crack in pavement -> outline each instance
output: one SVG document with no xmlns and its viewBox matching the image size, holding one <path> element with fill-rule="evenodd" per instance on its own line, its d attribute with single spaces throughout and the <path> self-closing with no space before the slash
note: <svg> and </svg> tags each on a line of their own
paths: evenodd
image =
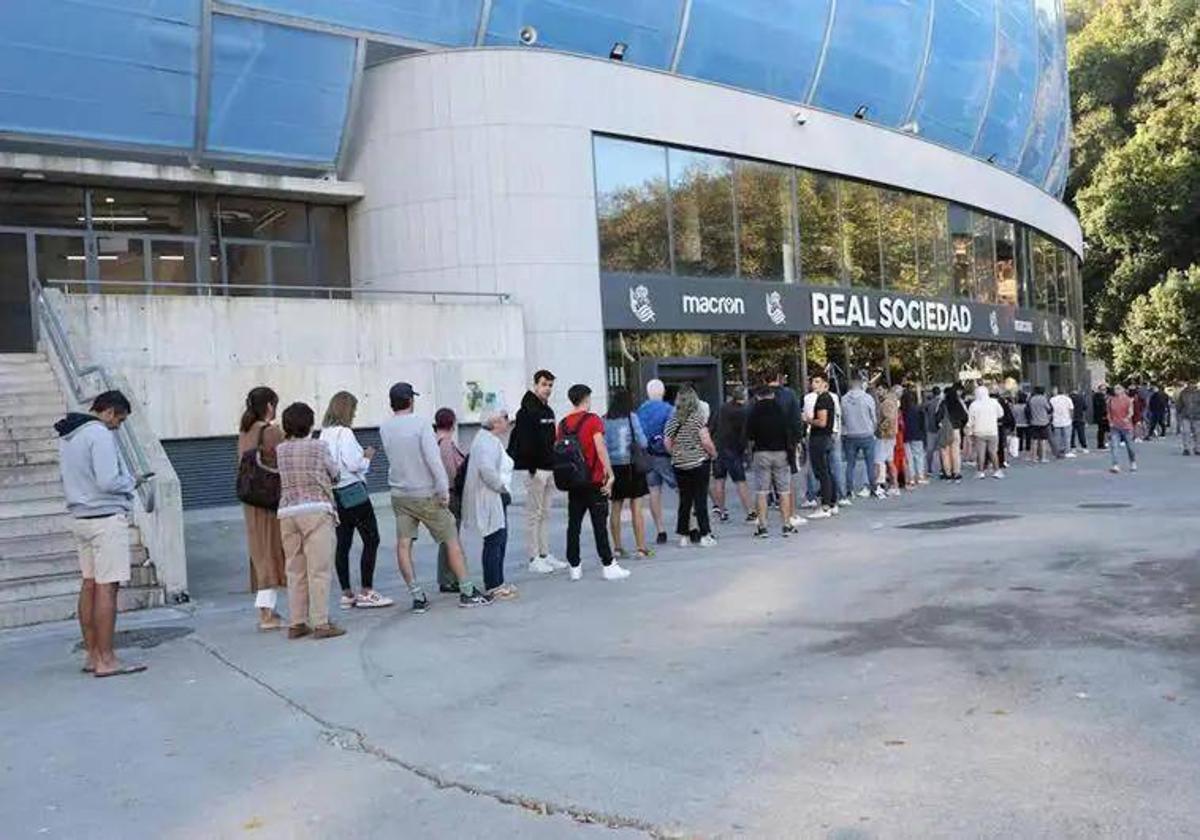
<svg viewBox="0 0 1200 840">
<path fill-rule="evenodd" d="M 566 816 L 578 823 L 596 825 L 616 830 L 627 829 L 639 831 L 656 840 L 679 840 L 686 837 L 699 837 L 692 833 L 668 830 L 641 819 L 605 813 L 584 807 L 541 800 L 506 791 L 487 788 L 443 776 L 429 769 L 404 760 L 370 742 L 365 733 L 355 728 L 329 721 L 275 687 L 262 678 L 231 660 L 219 648 L 194 636 L 187 640 L 200 647 L 218 661 L 241 676 L 257 685 L 322 727 L 321 738 L 331 745 L 347 751 L 365 754 L 406 771 L 442 790 L 453 790 L 490 799 L 502 805 L 519 808 L 540 816 Z"/>
</svg>

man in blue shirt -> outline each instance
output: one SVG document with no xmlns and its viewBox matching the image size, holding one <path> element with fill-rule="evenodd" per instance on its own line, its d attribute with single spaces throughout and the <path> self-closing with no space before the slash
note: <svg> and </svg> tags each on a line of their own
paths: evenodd
<svg viewBox="0 0 1200 840">
<path fill-rule="evenodd" d="M 646 386 L 647 399 L 637 410 L 638 419 L 648 442 L 647 451 L 654 463 L 646 478 L 650 493 L 650 507 L 656 531 L 656 543 L 665 544 L 667 539 L 662 506 L 662 484 L 666 485 L 673 489 L 677 487 L 670 456 L 665 449 L 663 429 L 674 412 L 672 405 L 664 401 L 665 387 L 660 379 L 651 379 Z"/>
</svg>

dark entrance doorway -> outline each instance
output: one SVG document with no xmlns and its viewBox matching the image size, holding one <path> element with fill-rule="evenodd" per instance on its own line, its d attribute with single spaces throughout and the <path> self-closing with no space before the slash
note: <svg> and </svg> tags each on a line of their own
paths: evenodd
<svg viewBox="0 0 1200 840">
<path fill-rule="evenodd" d="M 22 353 L 33 352 L 36 348 L 27 260 L 27 248 L 26 235 L 22 233 L 0 233 L 0 353 Z"/>
<path fill-rule="evenodd" d="M 666 389 L 665 399 L 669 402 L 673 402 L 680 386 L 690 383 L 695 389 L 701 399 L 709 403 L 710 407 L 720 406 L 722 400 L 723 386 L 720 363 L 718 359 L 711 357 L 674 357 L 642 359 L 642 370 L 643 382 L 655 378 L 662 380 Z"/>
</svg>

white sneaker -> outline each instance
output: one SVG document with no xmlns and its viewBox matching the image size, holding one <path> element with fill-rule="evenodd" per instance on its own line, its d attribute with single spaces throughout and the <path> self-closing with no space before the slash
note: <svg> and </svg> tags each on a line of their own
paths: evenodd
<svg viewBox="0 0 1200 840">
<path fill-rule="evenodd" d="M 1073 452 L 1067 452 L 1064 457 L 1067 458 L 1076 458 L 1078 457 L 1076 453 L 1072 451 Z"/>
<path fill-rule="evenodd" d="M 685 549 L 691 547 L 691 542 L 689 536 L 681 536 L 679 539 L 679 547 Z"/>
<path fill-rule="evenodd" d="M 857 495 L 861 498 L 868 498 L 871 494 L 870 490 L 865 486 L 858 491 Z"/>
<path fill-rule="evenodd" d="M 793 514 L 789 519 L 788 524 L 794 527 L 798 527 L 804 524 L 805 520 L 804 517 L 799 514 Z"/>
<path fill-rule="evenodd" d="M 819 502 L 814 499 L 807 499 L 800 503 L 799 507 L 803 509 L 814 509 L 819 506 Z"/>
<path fill-rule="evenodd" d="M 615 561 L 609 565 L 602 567 L 602 577 L 606 580 L 621 580 L 630 576 L 631 572 L 623 568 Z"/>
<path fill-rule="evenodd" d="M 1130 466 L 1130 471 L 1132 472 L 1136 472 L 1138 468 L 1136 462 L 1132 462 Z"/>
<path fill-rule="evenodd" d="M 980 471 L 978 475 L 977 476 L 978 479 L 982 480 L 986 479 L 986 471 Z"/>
<path fill-rule="evenodd" d="M 1090 449 L 1086 448 L 1083 448 L 1082 450 L 1083 454 L 1090 454 Z"/>
<path fill-rule="evenodd" d="M 888 494 L 885 488 L 881 484 L 875 491 L 874 495 L 878 499 L 886 499 Z"/>
<path fill-rule="evenodd" d="M 711 548 L 717 546 L 717 541 L 712 535 L 706 535 L 701 537 L 699 544 L 701 548 Z"/>
<path fill-rule="evenodd" d="M 582 579 L 582 565 L 577 567 L 570 567 L 569 575 L 570 581 L 578 581 Z"/>
<path fill-rule="evenodd" d="M 540 574 L 551 574 L 557 569 L 548 562 L 548 558 L 538 557 L 534 557 L 529 561 L 528 568 L 531 573 Z"/>
<path fill-rule="evenodd" d="M 1114 464 L 1110 468 L 1110 472 L 1115 474 L 1120 473 L 1120 468 L 1119 466 Z"/>
<path fill-rule="evenodd" d="M 1005 474 L 1004 470 L 996 470 L 993 474 L 993 478 L 997 479 L 1001 479 L 1005 478 Z"/>
<path fill-rule="evenodd" d="M 538 559 L 545 561 L 553 570 L 560 570 L 569 568 L 569 563 L 560 560 L 552 554 L 548 554 Z"/>
<path fill-rule="evenodd" d="M 833 507 L 829 509 L 831 516 L 837 516 L 840 514 L 840 510 L 838 506 L 834 505 Z"/>
<path fill-rule="evenodd" d="M 897 497 L 901 495 L 901 491 L 898 487 L 894 487 L 887 490 L 887 495 L 891 497 Z"/>
<path fill-rule="evenodd" d="M 849 507 L 853 506 L 853 501 L 851 497 L 848 496 L 839 500 L 839 506 Z"/>
<path fill-rule="evenodd" d="M 830 509 L 821 509 L 807 516 L 808 520 L 817 520 L 831 518 L 833 514 Z"/>
</svg>

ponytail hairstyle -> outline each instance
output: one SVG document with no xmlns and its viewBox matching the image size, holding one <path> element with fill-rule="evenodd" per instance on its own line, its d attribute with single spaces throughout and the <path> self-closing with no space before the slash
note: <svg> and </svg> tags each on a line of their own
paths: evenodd
<svg viewBox="0 0 1200 840">
<path fill-rule="evenodd" d="M 265 421 L 269 409 L 273 406 L 277 406 L 279 401 L 278 396 L 274 390 L 265 386 L 258 386 L 248 392 L 245 402 L 245 409 L 241 419 L 239 428 L 242 433 L 250 430 L 256 422 Z"/>
</svg>

